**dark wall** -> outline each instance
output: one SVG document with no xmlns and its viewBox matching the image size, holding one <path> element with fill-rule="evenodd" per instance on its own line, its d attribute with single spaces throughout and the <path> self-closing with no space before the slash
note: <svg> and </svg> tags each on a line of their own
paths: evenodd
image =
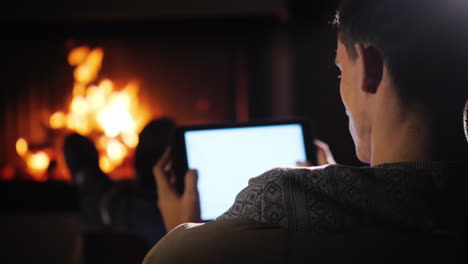
<svg viewBox="0 0 468 264">
<path fill-rule="evenodd" d="M 243 0 L 229 1 L 207 0 L 135 0 L 131 1 L 119 0 L 101 0 L 97 1 L 93 0 L 72 1 L 50 0 L 37 1 L 33 0 L 24 0 L 20 1 L 3 1 L 0 5 L 0 20 L 15 21 L 89 21 L 97 22 L 114 21 L 150 21 L 156 18 L 167 18 L 172 19 L 218 17 L 240 15 L 268 15 L 286 13 L 288 0 Z"/>
<path fill-rule="evenodd" d="M 331 23 L 333 19 L 338 2 L 337 0 L 325 1 L 309 1 L 297 0 L 291 2 L 291 8 L 293 15 L 292 27 L 295 57 L 294 71 L 295 109 L 297 115 L 306 116 L 315 121 L 317 132 L 317 137 L 329 144 L 337 162 L 350 165 L 362 165 L 356 156 L 352 139 L 348 129 L 348 119 L 345 113 L 345 109 L 342 103 L 339 90 L 339 72 L 334 63 L 335 58 L 337 37 L 335 29 Z"/>
</svg>

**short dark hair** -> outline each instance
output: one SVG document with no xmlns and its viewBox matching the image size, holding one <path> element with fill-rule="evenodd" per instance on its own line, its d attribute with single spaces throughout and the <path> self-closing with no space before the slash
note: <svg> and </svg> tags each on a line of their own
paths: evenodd
<svg viewBox="0 0 468 264">
<path fill-rule="evenodd" d="M 451 100 L 456 96 L 466 99 L 468 95 L 468 43 L 468 2 L 456 0 L 343 0 L 338 8 L 334 23 L 337 27 L 340 41 L 346 46 L 350 58 L 356 58 L 357 54 L 355 48 L 355 43 L 363 43 L 371 45 L 380 52 L 389 71 L 400 96 L 406 103 L 417 104 L 433 107 L 439 105 L 439 101 L 446 99 Z"/>
</svg>

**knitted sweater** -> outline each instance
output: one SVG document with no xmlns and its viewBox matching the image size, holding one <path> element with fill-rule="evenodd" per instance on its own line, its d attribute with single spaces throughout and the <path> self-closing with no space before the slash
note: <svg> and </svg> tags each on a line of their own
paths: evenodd
<svg viewBox="0 0 468 264">
<path fill-rule="evenodd" d="M 468 173 L 466 164 L 451 164 L 439 162 L 428 162 L 424 163 L 404 163 L 384 164 L 371 167 L 355 167 L 336 165 L 306 168 L 276 168 L 250 180 L 248 186 L 238 194 L 232 207 L 216 220 L 240 217 L 277 225 L 293 231 L 303 231 L 321 234 L 326 233 L 337 233 L 362 227 L 378 227 L 382 226 L 412 230 L 457 235 L 466 218 L 459 206 L 467 207 L 466 180 Z"/>
</svg>

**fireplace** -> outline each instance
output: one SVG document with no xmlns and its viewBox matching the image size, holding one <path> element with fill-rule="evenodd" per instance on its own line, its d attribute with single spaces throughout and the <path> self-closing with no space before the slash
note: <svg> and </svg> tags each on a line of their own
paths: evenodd
<svg viewBox="0 0 468 264">
<path fill-rule="evenodd" d="M 16 10 L 13 6 L 3 22 L 8 41 L 2 42 L 1 47 L 5 52 L 5 73 L 1 99 L 2 103 L 0 141 L 4 150 L 0 155 L 3 179 L 19 179 L 45 180 L 50 179 L 69 180 L 61 152 L 64 135 L 74 131 L 92 138 L 97 145 L 107 140 L 99 153 L 105 153 L 111 143 L 115 152 L 119 153 L 118 162 L 102 169 L 109 172 L 122 165 L 130 166 L 129 158 L 137 141 L 136 135 L 146 122 L 157 117 L 170 117 L 180 124 L 199 124 L 211 122 L 243 121 L 293 115 L 291 46 L 289 34 L 285 29 L 288 22 L 287 1 L 241 1 L 229 7 L 207 0 L 199 2 L 196 9 L 187 3 L 179 6 L 167 3 L 157 7 L 147 1 L 136 1 L 134 9 L 128 11 L 117 3 L 110 11 L 99 5 L 95 12 L 78 9 L 74 12 L 54 6 L 43 12 L 20 12 L 15 15 Z M 106 108 L 118 126 L 127 121 L 133 129 L 107 127 L 103 123 Z M 94 90 L 94 97 L 102 96 L 98 101 L 91 99 Z M 84 114 L 94 118 L 84 120 Z M 57 170 L 50 172 L 52 164 Z M 128 107 L 130 111 L 118 111 Z"/>
</svg>

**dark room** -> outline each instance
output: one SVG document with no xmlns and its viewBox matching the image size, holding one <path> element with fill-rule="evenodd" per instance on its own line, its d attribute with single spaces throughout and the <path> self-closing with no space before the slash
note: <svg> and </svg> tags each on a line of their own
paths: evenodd
<svg viewBox="0 0 468 264">
<path fill-rule="evenodd" d="M 466 263 L 468 227 L 468 3 L 463 0 L 308 0 L 246 0 L 226 1 L 204 0 L 151 0 L 11 1 L 0 3 L 1 54 L 0 125 L 0 263 L 63 263 L 84 264 L 107 263 L 380 263 Z"/>
</svg>

